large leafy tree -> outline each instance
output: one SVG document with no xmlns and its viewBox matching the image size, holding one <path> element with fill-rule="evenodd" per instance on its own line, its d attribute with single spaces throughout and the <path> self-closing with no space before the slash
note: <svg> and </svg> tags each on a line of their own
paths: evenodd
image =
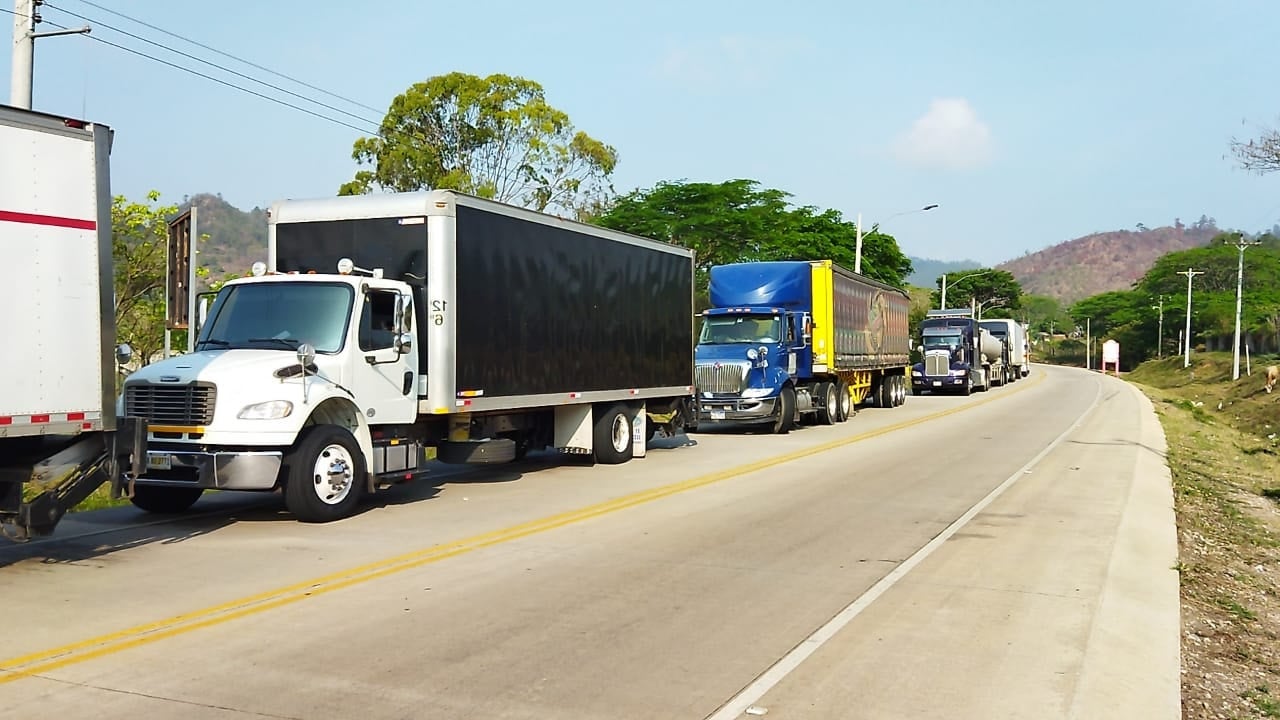
<svg viewBox="0 0 1280 720">
<path fill-rule="evenodd" d="M 163 349 L 165 325 L 165 287 L 167 235 L 167 219 L 177 212 L 177 205 L 157 206 L 160 192 L 152 191 L 147 194 L 145 202 L 132 202 L 123 196 L 114 196 L 112 208 L 112 243 L 115 274 L 114 285 L 116 299 L 115 316 L 118 343 L 127 343 L 133 348 L 135 360 L 145 365 Z"/>
<path fill-rule="evenodd" d="M 1015 310 L 1021 309 L 1022 288 L 1012 274 L 1003 270 L 988 268 L 955 272 L 946 275 L 947 291 L 946 304 L 951 308 L 975 307 L 982 317 L 1012 317 Z M 937 289 L 930 298 L 935 306 L 940 305 L 943 276 L 937 279 Z"/>
<path fill-rule="evenodd" d="M 339 194 L 364 194 L 379 188 L 397 192 L 447 188 L 545 211 L 574 215 L 613 191 L 608 181 L 619 159 L 615 149 L 576 129 L 566 113 L 547 104 L 543 87 L 530 79 L 500 74 L 483 77 L 453 71 L 415 84 L 394 98 L 376 136 L 357 139 L 351 155 L 359 164 L 373 167 L 357 171 L 353 180 L 340 187 Z"/>
<path fill-rule="evenodd" d="M 811 206 L 793 207 L 788 193 L 776 189 L 762 188 L 756 180 L 736 179 L 718 183 L 662 182 L 649 189 L 639 189 L 618 198 L 593 219 L 600 225 L 694 249 L 701 286 L 705 286 L 706 275 L 711 266 L 736 262 L 793 259 L 829 259 L 851 270 L 855 266 L 856 227 L 834 210 L 820 210 Z M 864 236 L 862 271 L 866 275 L 901 288 L 912 266 L 891 235 L 872 231 Z"/>
</svg>

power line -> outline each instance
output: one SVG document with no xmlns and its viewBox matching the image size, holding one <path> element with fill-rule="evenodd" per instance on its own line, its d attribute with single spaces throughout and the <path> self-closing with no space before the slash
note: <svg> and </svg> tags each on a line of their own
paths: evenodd
<svg viewBox="0 0 1280 720">
<path fill-rule="evenodd" d="M 377 113 L 384 112 L 375 108 L 326 90 L 244 59 L 234 55 L 167 30 L 87 0 L 77 0 L 82 3 L 164 34 L 237 61 L 254 68 L 282 78 L 361 108 Z"/>
<path fill-rule="evenodd" d="M 90 34 L 84 36 L 89 39 L 165 65 L 220 84 L 299 111 L 320 119 L 340 125 L 364 134 L 378 134 L 366 128 L 358 127 L 340 119 L 334 118 L 307 108 L 282 100 L 175 63 L 101 38 Z M 42 21 L 59 29 L 68 29 L 67 27 L 49 20 Z M 14 11 L 0 8 L 0 10 L 12 15 L 17 15 Z"/>
<path fill-rule="evenodd" d="M 121 29 L 94 19 L 45 2 L 45 6 L 89 22 L 96 24 L 124 35 L 221 70 L 242 78 L 265 86 L 360 121 L 375 125 L 379 124 L 365 117 L 348 112 L 339 108 L 258 79 L 204 59 Z"/>
</svg>

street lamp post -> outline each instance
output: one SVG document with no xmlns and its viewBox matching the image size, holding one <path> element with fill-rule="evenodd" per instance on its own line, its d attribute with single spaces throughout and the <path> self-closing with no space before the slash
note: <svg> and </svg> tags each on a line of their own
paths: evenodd
<svg viewBox="0 0 1280 720">
<path fill-rule="evenodd" d="M 948 284 L 947 279 L 947 273 L 941 275 L 941 282 L 940 309 L 946 309 L 946 297 Z M 952 285 L 958 284 L 968 278 L 984 275 L 996 271 L 995 267 L 989 269 L 965 274 Z"/>
<path fill-rule="evenodd" d="M 863 240 L 862 219 L 861 213 L 858 213 L 856 220 L 856 237 L 855 260 L 854 272 L 861 275 L 861 264 Z M 915 213 L 929 211 L 940 206 L 937 204 L 930 204 L 918 209 L 900 212 L 889 216 L 885 221 L 898 217 Z"/>
<path fill-rule="evenodd" d="M 1159 306 L 1151 306 L 1152 309 L 1157 309 L 1159 313 L 1158 334 L 1157 350 L 1158 358 L 1162 358 L 1163 319 L 1163 296 L 1159 296 Z"/>
<path fill-rule="evenodd" d="M 1205 274 L 1205 271 L 1195 271 L 1189 267 L 1187 271 L 1178 271 L 1177 274 L 1181 274 L 1187 276 L 1187 295 L 1186 318 L 1186 327 L 1184 337 L 1184 341 L 1185 345 L 1184 350 L 1184 368 L 1189 367 L 1190 361 L 1191 331 L 1191 313 L 1192 281 L 1193 277 L 1200 274 Z"/>
<path fill-rule="evenodd" d="M 1235 316 L 1235 325 L 1233 349 L 1233 380 L 1238 380 L 1240 375 L 1240 348 L 1242 300 L 1243 255 L 1246 248 L 1262 244 L 1258 241 L 1247 241 L 1241 236 L 1235 244 L 1239 252 L 1237 286 Z"/>
</svg>

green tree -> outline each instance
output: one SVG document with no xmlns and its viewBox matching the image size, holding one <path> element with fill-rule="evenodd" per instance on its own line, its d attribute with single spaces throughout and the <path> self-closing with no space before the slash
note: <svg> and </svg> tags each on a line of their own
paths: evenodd
<svg viewBox="0 0 1280 720">
<path fill-rule="evenodd" d="M 417 82 L 393 100 L 376 137 L 360 138 L 354 143 L 352 157 L 361 165 L 370 165 L 338 190 L 340 195 L 369 193 L 376 187 L 398 192 L 447 188 L 549 212 L 562 211 L 572 214 L 613 192 L 609 180 L 619 158 L 615 149 L 575 129 L 566 113 L 547 104 L 542 86 L 532 80 L 498 73 L 484 77 L 455 72 Z"/>
<path fill-rule="evenodd" d="M 1021 309 L 1022 287 L 1009 271 L 988 268 L 955 272 L 947 275 L 947 305 L 951 308 L 975 307 L 983 317 L 1012 317 L 1015 311 Z M 941 292 L 943 277 L 937 279 L 937 290 L 931 296 L 932 303 L 937 307 L 941 302 Z"/>
<path fill-rule="evenodd" d="M 856 227 L 834 210 L 820 210 L 811 206 L 791 207 L 789 194 L 779 190 L 763 188 L 754 180 L 736 179 L 717 183 L 662 182 L 649 189 L 639 189 L 618 198 L 593 221 L 603 226 L 691 248 L 695 251 L 700 288 L 705 288 L 707 273 L 712 266 L 739 262 L 792 259 L 829 259 L 851 270 L 855 265 Z M 878 232 L 864 234 L 862 271 L 867 276 L 902 288 L 912 265 L 892 236 Z"/>
<path fill-rule="evenodd" d="M 161 194 L 153 190 L 147 194 L 145 202 L 131 202 L 123 196 L 114 196 L 112 208 L 112 246 L 115 275 L 114 284 L 116 298 L 115 317 L 118 343 L 129 343 L 134 351 L 134 357 L 143 365 L 163 349 L 165 324 L 165 292 L 167 232 L 167 219 L 177 212 L 177 205 L 155 206 Z"/>
<path fill-rule="evenodd" d="M 1057 299 L 1047 296 L 1027 294 L 1021 296 L 1020 302 L 1031 332 L 1036 333 L 1043 332 L 1047 333 L 1069 330 L 1071 319 Z"/>
</svg>

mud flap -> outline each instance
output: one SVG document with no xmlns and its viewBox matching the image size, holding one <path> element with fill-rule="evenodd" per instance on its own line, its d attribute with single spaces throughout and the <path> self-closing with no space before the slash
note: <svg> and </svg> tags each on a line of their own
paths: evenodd
<svg viewBox="0 0 1280 720">
<path fill-rule="evenodd" d="M 632 420 L 632 428 L 633 458 L 645 456 L 647 441 L 650 433 L 647 424 L 648 420 L 645 403 L 641 402 L 635 410 Z"/>
</svg>

